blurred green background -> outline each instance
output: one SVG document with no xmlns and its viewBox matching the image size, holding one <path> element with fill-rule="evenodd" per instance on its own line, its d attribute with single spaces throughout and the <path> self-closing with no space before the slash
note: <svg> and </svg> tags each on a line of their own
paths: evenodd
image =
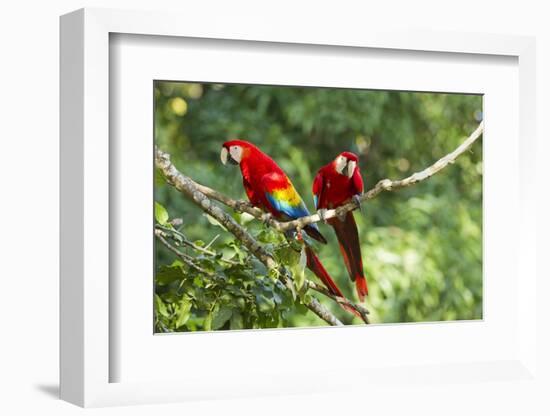
<svg viewBox="0 0 550 416">
<path fill-rule="evenodd" d="M 228 139 L 239 138 L 253 142 L 274 159 L 288 175 L 312 212 L 311 184 L 317 170 L 345 149 L 359 154 L 366 191 L 382 178 L 399 179 L 421 170 L 457 147 L 477 126 L 482 117 L 482 97 L 477 95 L 378 91 L 317 88 L 181 83 L 156 81 L 154 85 L 155 113 L 155 144 L 168 153 L 179 170 L 199 182 L 235 198 L 246 199 L 238 167 L 221 165 L 219 158 L 221 144 Z M 482 315 L 482 143 L 480 139 L 472 149 L 431 179 L 404 190 L 384 193 L 363 205 L 363 213 L 355 211 L 369 291 L 366 305 L 374 323 L 480 319 Z M 227 268 L 226 264 L 185 247 L 180 248 L 223 276 L 224 284 L 212 283 L 176 261 L 173 254 L 156 243 L 156 331 L 173 331 L 326 325 L 296 301 L 284 299 L 284 291 L 262 274 L 262 270 L 234 240 L 231 235 L 208 220 L 203 213 L 173 188 L 157 178 L 154 197 L 166 210 L 170 218 L 182 218 L 183 224 L 178 228 L 190 240 L 204 246 L 217 236 L 209 249 L 226 258 L 240 260 L 240 267 Z M 330 240 L 328 245 L 315 245 L 326 268 L 346 295 L 356 301 L 354 286 L 347 275 L 332 228 L 320 223 L 321 232 Z M 282 241 L 259 222 L 231 213 L 268 244 L 276 245 Z M 332 300 L 315 295 L 345 323 L 361 323 L 358 319 L 338 307 Z M 256 278 L 267 282 L 257 287 Z M 307 270 L 307 279 L 317 279 Z"/>
</svg>

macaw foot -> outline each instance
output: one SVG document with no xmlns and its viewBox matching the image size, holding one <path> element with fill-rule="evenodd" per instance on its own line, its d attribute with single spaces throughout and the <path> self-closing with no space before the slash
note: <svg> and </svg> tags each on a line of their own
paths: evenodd
<svg viewBox="0 0 550 416">
<path fill-rule="evenodd" d="M 362 212 L 361 197 L 361 195 L 357 194 L 355 195 L 353 195 L 352 200 L 354 202 L 361 212 Z"/>
<path fill-rule="evenodd" d="M 254 205 L 248 201 L 240 200 L 238 201 L 237 202 L 237 206 L 236 208 L 241 211 L 243 211 L 247 209 L 251 209 L 254 208 Z"/>
<path fill-rule="evenodd" d="M 265 213 L 261 215 L 261 220 L 268 228 L 270 225 L 270 221 L 272 220 L 273 216 L 271 213 Z"/>
<path fill-rule="evenodd" d="M 327 209 L 319 209 L 317 212 L 321 220 L 326 224 L 327 224 L 327 220 L 325 216 L 326 214 Z"/>
</svg>

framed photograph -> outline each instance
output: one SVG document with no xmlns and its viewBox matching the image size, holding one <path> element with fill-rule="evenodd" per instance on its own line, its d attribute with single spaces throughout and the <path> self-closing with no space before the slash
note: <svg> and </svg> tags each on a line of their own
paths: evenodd
<svg viewBox="0 0 550 416">
<path fill-rule="evenodd" d="M 282 31 L 268 25 L 235 34 L 228 23 L 209 27 L 192 22 L 182 27 L 180 17 L 173 14 L 85 9 L 61 17 L 61 398 L 84 407 L 268 395 L 351 391 L 368 383 L 371 392 L 397 380 L 402 385 L 465 382 L 480 385 L 487 381 L 535 381 L 535 241 L 529 175 L 534 166 L 534 39 L 501 35 L 366 31 L 362 34 Z"/>
</svg>

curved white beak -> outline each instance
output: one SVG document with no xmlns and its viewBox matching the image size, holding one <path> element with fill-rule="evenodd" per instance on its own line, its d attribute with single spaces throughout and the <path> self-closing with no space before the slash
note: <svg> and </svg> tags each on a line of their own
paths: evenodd
<svg viewBox="0 0 550 416">
<path fill-rule="evenodd" d="M 228 156 L 228 152 L 227 148 L 223 147 L 222 147 L 220 155 L 220 158 L 223 165 L 225 165 L 227 164 Z"/>
</svg>

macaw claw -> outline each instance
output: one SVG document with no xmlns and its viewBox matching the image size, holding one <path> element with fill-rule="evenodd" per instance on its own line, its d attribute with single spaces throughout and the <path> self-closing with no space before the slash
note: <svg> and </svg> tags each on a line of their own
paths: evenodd
<svg viewBox="0 0 550 416">
<path fill-rule="evenodd" d="M 270 221 L 272 220 L 273 216 L 271 213 L 265 213 L 261 216 L 261 220 L 268 228 L 270 225 Z"/>
<path fill-rule="evenodd" d="M 355 195 L 353 195 L 352 200 L 357 206 L 359 208 L 360 212 L 362 212 L 362 208 L 361 195 L 357 194 Z"/>
<path fill-rule="evenodd" d="M 319 209 L 317 212 L 321 220 L 326 224 L 328 222 L 325 216 L 326 214 L 327 209 Z"/>
</svg>

